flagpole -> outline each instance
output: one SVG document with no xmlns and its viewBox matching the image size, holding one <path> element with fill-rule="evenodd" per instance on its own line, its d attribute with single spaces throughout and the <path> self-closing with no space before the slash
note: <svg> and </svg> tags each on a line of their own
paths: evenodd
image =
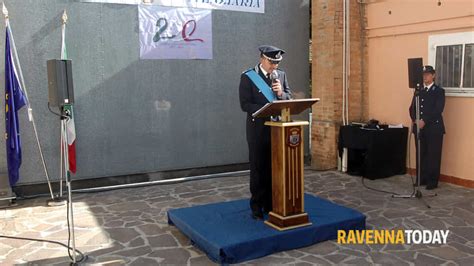
<svg viewBox="0 0 474 266">
<path fill-rule="evenodd" d="M 68 18 L 66 11 L 65 9 L 62 16 L 62 35 L 61 52 L 61 59 L 65 60 L 67 56 L 65 52 L 65 40 L 66 26 Z"/>
<path fill-rule="evenodd" d="M 9 34 L 13 48 L 14 56 L 16 63 L 18 66 L 18 72 L 20 77 L 20 81 L 22 84 L 23 92 L 25 93 L 27 108 L 28 106 L 28 117 L 33 126 L 34 132 L 40 155 L 43 166 L 47 180 L 48 185 L 51 197 L 54 201 L 54 197 L 51 184 L 49 175 L 45 161 L 37 130 L 35 121 L 33 115 L 33 111 L 31 107 L 27 91 L 22 72 L 16 47 L 11 29 L 9 22 L 9 18 L 8 11 L 3 1 L 2 4 L 2 9 L 5 19 L 5 24 Z"/>
<path fill-rule="evenodd" d="M 60 154 L 61 158 L 60 163 L 60 172 L 61 170 L 60 177 L 60 197 L 64 196 L 63 195 L 63 184 L 64 176 L 68 177 L 67 176 L 68 174 L 68 170 L 67 163 L 68 161 L 67 142 L 65 146 L 63 141 L 66 137 L 65 122 L 66 124 L 65 119 L 61 119 L 61 150 Z M 67 56 L 65 50 L 65 38 L 67 19 L 68 19 L 67 14 L 65 9 L 61 18 L 62 20 L 62 25 L 61 48 L 61 57 L 60 55 L 61 60 L 68 59 L 66 58 Z M 61 112 L 62 114 L 62 109 Z"/>
</svg>

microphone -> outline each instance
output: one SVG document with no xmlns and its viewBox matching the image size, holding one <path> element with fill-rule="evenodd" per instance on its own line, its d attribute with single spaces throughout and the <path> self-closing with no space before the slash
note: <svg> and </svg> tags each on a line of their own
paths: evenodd
<svg viewBox="0 0 474 266">
<path fill-rule="evenodd" d="M 273 83 L 274 83 L 277 78 L 278 80 L 279 75 L 277 71 L 275 70 L 274 69 L 270 75 L 271 84 L 273 85 Z M 273 91 L 274 95 L 277 96 L 276 92 Z"/>
<path fill-rule="evenodd" d="M 277 71 L 275 69 L 270 75 L 270 79 L 272 84 L 273 84 L 275 79 L 278 79 L 279 75 Z"/>
</svg>

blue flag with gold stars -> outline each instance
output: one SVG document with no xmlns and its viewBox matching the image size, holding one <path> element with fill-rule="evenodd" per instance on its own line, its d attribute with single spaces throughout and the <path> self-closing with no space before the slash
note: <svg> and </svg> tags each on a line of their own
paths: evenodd
<svg viewBox="0 0 474 266">
<path fill-rule="evenodd" d="M 9 31 L 8 26 L 6 30 L 5 53 L 5 126 L 6 150 L 9 180 L 11 186 L 15 185 L 19 178 L 19 169 L 22 161 L 20 140 L 19 123 L 17 111 L 26 105 L 26 98 L 21 88 L 13 61 L 12 52 L 11 52 Z"/>
</svg>

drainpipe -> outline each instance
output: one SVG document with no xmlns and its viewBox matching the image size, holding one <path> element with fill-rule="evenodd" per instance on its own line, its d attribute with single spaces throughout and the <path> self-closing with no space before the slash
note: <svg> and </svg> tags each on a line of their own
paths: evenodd
<svg viewBox="0 0 474 266">
<path fill-rule="evenodd" d="M 343 124 L 344 126 L 349 124 L 349 89 L 350 79 L 349 81 L 350 73 L 350 0 L 343 0 L 343 65 L 343 89 L 342 110 Z M 339 164 L 342 172 L 347 172 L 347 158 L 348 152 L 347 148 L 343 148 L 342 160 Z"/>
</svg>

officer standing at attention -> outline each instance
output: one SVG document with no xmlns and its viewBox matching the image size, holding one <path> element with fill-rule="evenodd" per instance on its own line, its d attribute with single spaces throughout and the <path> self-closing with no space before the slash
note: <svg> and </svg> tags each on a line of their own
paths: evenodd
<svg viewBox="0 0 474 266">
<path fill-rule="evenodd" d="M 251 194 L 250 205 L 253 219 L 263 219 L 263 213 L 267 213 L 272 210 L 272 189 L 271 148 L 270 127 L 263 124 L 271 118 L 253 118 L 252 114 L 268 103 L 277 100 L 287 100 L 291 99 L 291 92 L 287 80 L 286 73 L 277 67 L 283 58 L 284 50 L 273 46 L 264 45 L 259 47 L 260 55 L 260 61 L 255 67 L 243 72 L 240 79 L 239 94 L 241 109 L 247 113 L 246 122 L 246 134 L 249 152 L 250 172 L 250 190 Z"/>
<path fill-rule="evenodd" d="M 419 93 L 420 120 L 418 124 L 420 129 L 420 152 L 420 157 L 421 163 L 416 165 L 421 166 L 420 185 L 426 185 L 426 189 L 429 190 L 437 188 L 440 171 L 442 149 L 443 137 L 445 133 L 445 128 L 442 115 L 445 104 L 445 93 L 444 89 L 434 83 L 435 77 L 435 69 L 431 66 L 427 65 L 423 67 L 423 80 L 424 86 Z M 409 110 L 413 125 L 413 129 L 416 139 L 416 117 L 415 96 L 414 96 Z"/>
</svg>

